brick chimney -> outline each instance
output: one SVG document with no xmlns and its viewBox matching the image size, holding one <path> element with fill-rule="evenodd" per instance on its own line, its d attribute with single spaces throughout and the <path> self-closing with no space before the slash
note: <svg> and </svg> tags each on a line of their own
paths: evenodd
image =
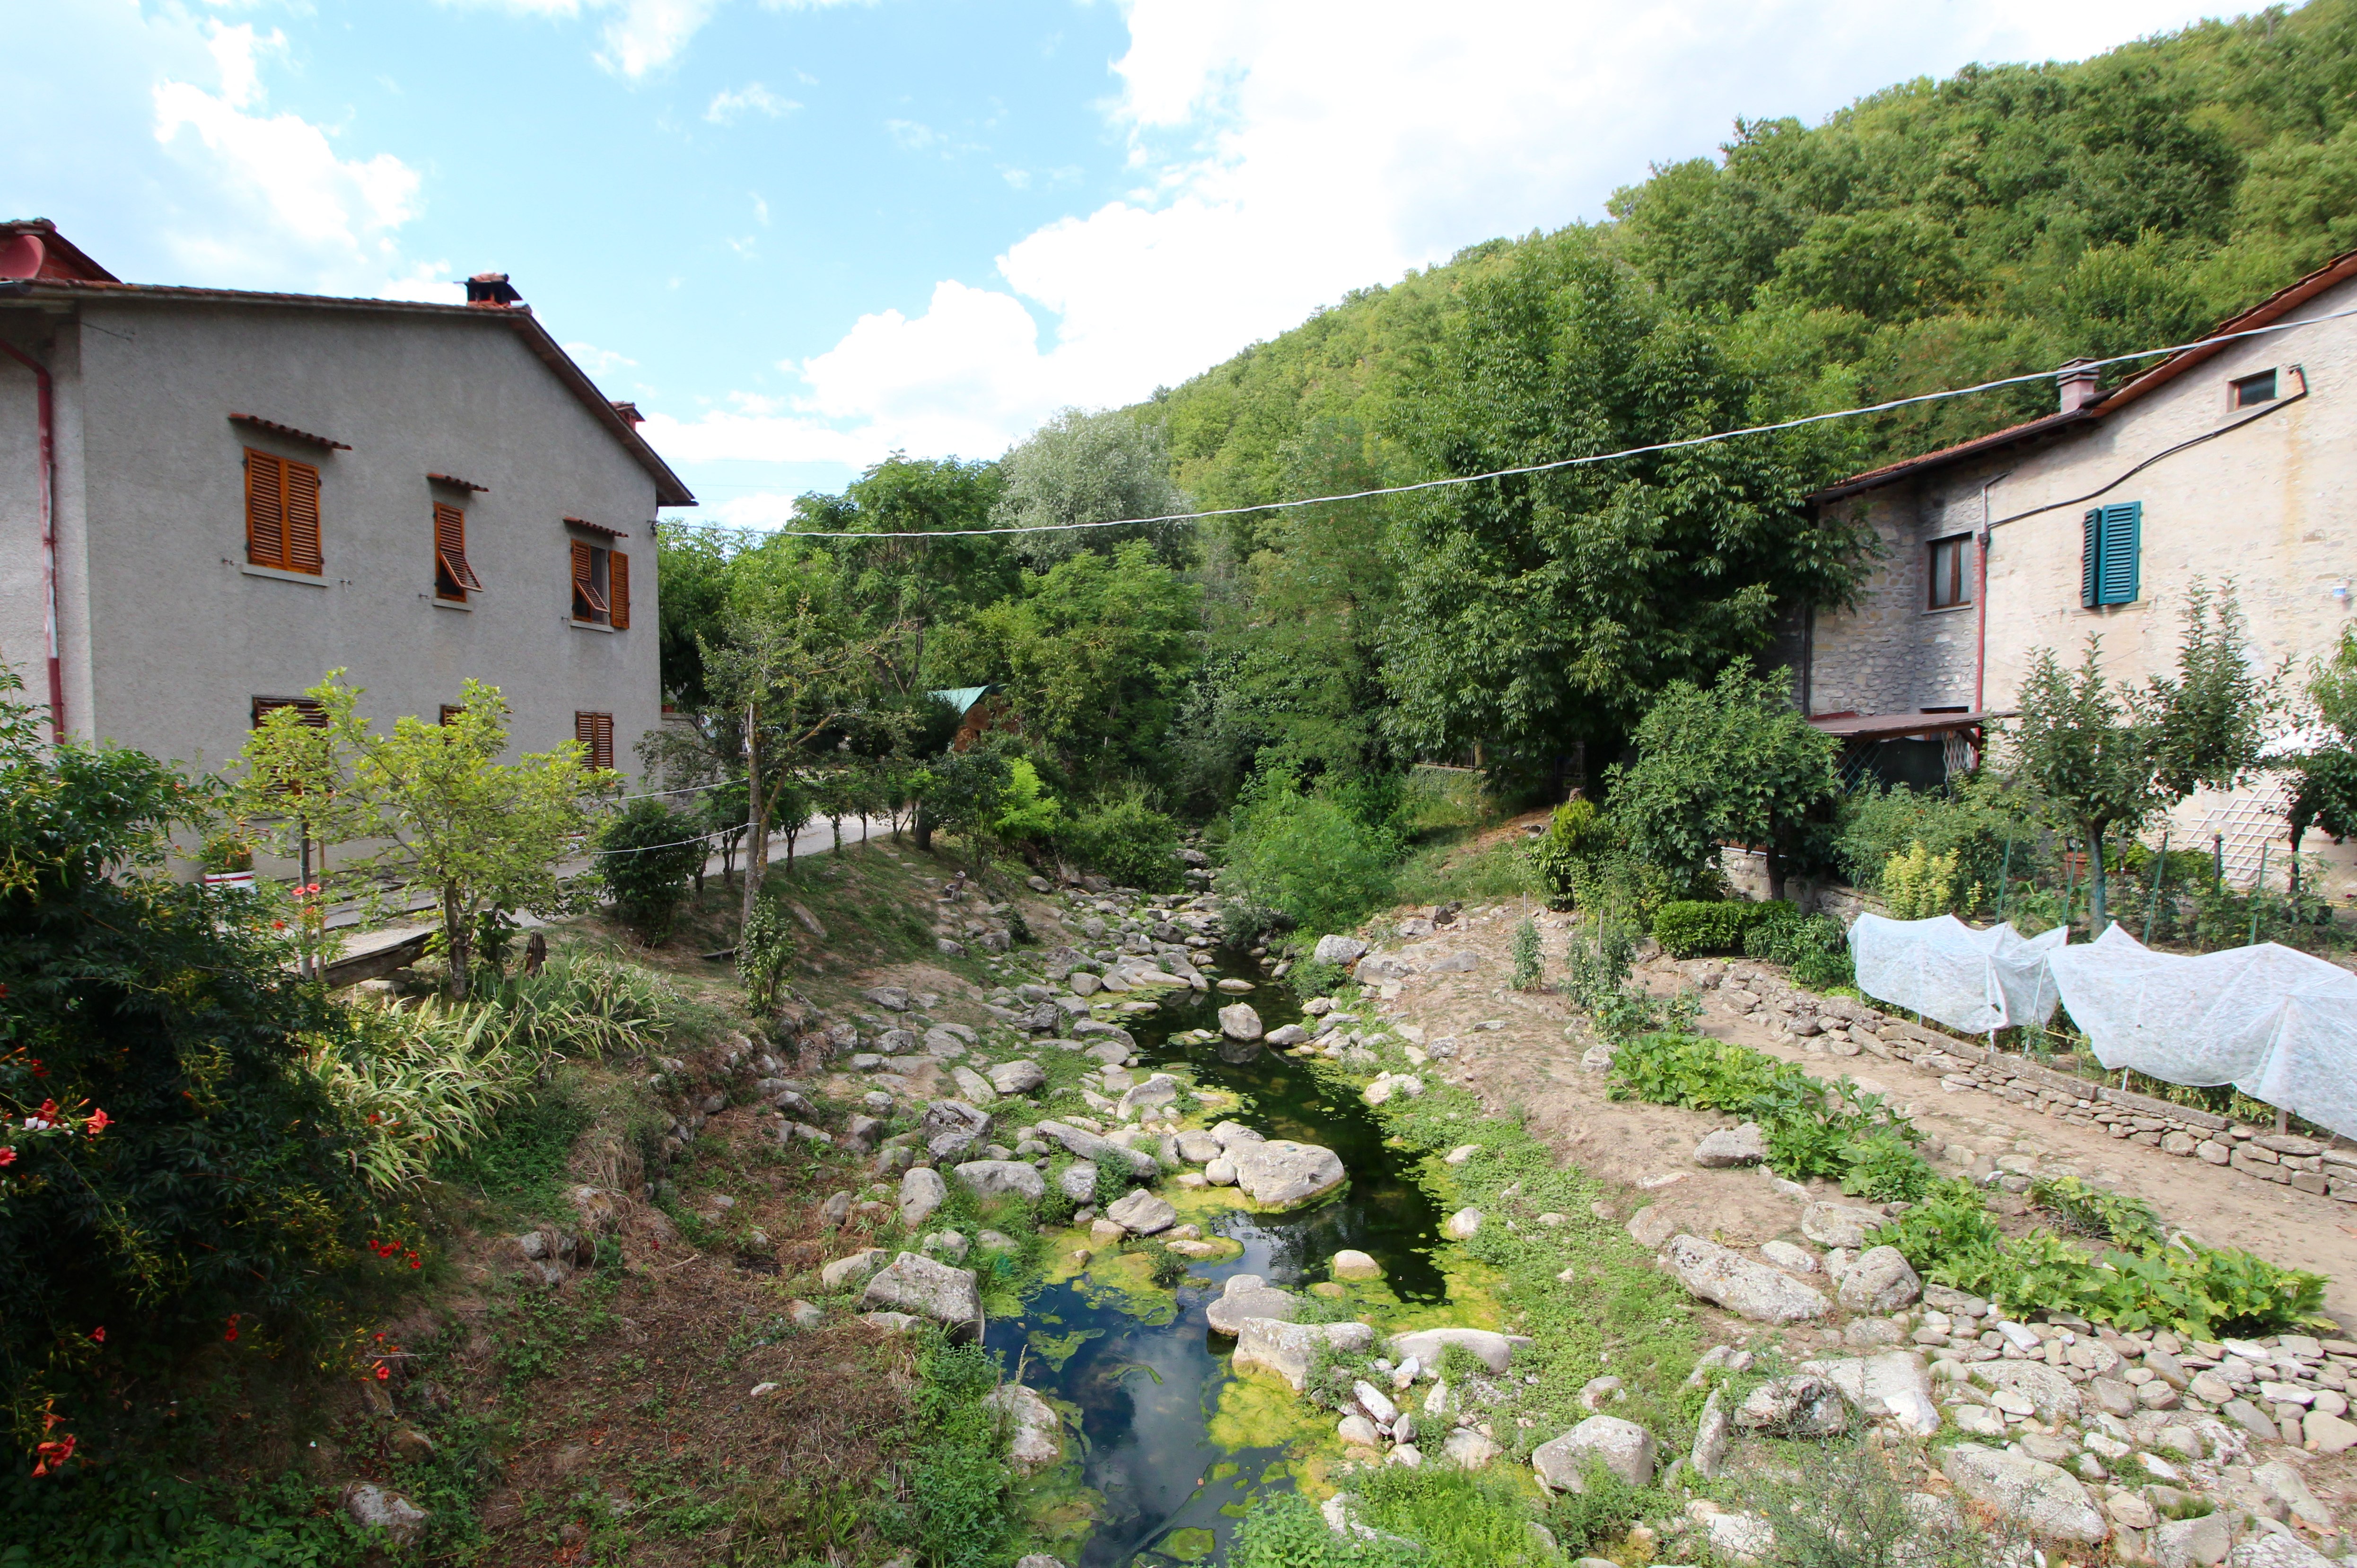
<svg viewBox="0 0 2357 1568">
<path fill-rule="evenodd" d="M 521 295 L 511 285 L 509 274 L 496 271 L 475 274 L 467 280 L 467 303 L 471 306 L 500 308 L 513 306 L 521 303 Z"/>
<path fill-rule="evenodd" d="M 2082 358 L 2070 360 L 2058 371 L 2059 410 L 2062 413 L 2072 413 L 2087 406 L 2096 401 L 2098 378 L 2093 360 Z"/>
<path fill-rule="evenodd" d="M 633 401 L 611 400 L 611 405 L 619 415 L 634 429 L 643 423 L 644 417 Z"/>
</svg>

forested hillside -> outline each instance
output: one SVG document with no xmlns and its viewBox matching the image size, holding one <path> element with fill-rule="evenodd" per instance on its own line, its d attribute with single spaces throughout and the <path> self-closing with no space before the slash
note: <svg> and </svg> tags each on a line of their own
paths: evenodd
<svg viewBox="0 0 2357 1568">
<path fill-rule="evenodd" d="M 1738 124 L 1721 156 L 1663 166 L 1612 198 L 1609 221 L 1472 246 L 1446 265 L 1363 292 L 1134 410 L 1164 431 L 1178 484 L 1202 507 L 1222 507 L 1525 462 L 2050 368 L 2066 360 L 2183 340 L 2357 242 L 2357 3 L 2317 1 L 2130 45 L 2079 64 L 1989 66 L 1887 89 L 1812 129 L 1787 118 Z M 1840 595 L 1847 542 L 1804 526 L 1796 496 L 1840 473 L 1999 427 L 2051 407 L 2051 389 L 2035 383 L 1787 442 L 1392 503 L 1262 515 L 1210 539 L 1211 660 L 1184 735 L 1195 789 L 1215 798 L 1274 748 L 1318 766 L 1405 750 L 1432 756 L 1482 745 L 1491 761 L 1540 767 L 1571 742 L 1621 734 L 1638 696 L 1762 644 L 1778 600 Z"/>
</svg>

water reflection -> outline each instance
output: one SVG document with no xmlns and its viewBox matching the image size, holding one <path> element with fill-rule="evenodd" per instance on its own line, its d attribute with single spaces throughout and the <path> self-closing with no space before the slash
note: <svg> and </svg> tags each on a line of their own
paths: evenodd
<svg viewBox="0 0 2357 1568">
<path fill-rule="evenodd" d="M 1269 1135 L 1323 1144 L 1336 1151 L 1352 1177 L 1343 1197 L 1297 1216 L 1226 1216 L 1214 1229 L 1243 1244 L 1240 1258 L 1194 1266 L 1198 1283 L 1181 1286 L 1173 1321 L 1149 1326 L 1067 1283 L 1041 1290 L 1022 1316 L 990 1323 L 986 1343 L 1024 1371 L 1024 1381 L 1079 1408 L 1085 1484 L 1103 1499 L 1095 1528 L 1079 1555 L 1080 1568 L 1178 1561 L 1162 1550 L 1176 1530 L 1209 1530 L 1223 1554 L 1236 1520 L 1222 1509 L 1240 1506 L 1278 1451 L 1222 1451 L 1208 1437 L 1233 1343 L 1209 1331 L 1203 1308 L 1230 1274 L 1250 1272 L 1291 1287 L 1325 1278 L 1327 1259 L 1344 1248 L 1367 1251 L 1383 1266 L 1389 1285 L 1405 1301 L 1438 1301 L 1447 1286 L 1432 1258 L 1440 1216 L 1426 1194 L 1405 1176 L 1369 1111 L 1347 1094 L 1329 1101 L 1308 1067 L 1254 1042 L 1172 1043 L 1171 1036 L 1217 1026 L 1216 1009 L 1229 999 L 1215 991 L 1124 1019 L 1149 1067 L 1185 1062 L 1201 1085 L 1233 1090 L 1245 1101 L 1236 1117 Z M 1248 998 L 1269 1029 L 1300 1019 L 1297 1004 L 1280 984 L 1264 984 Z M 1219 973 L 1255 973 L 1247 954 L 1222 951 Z M 1034 1331 L 1063 1355 L 1060 1366 L 1042 1356 Z M 1212 1478 L 1222 1462 L 1237 1466 L 1229 1477 Z"/>
</svg>

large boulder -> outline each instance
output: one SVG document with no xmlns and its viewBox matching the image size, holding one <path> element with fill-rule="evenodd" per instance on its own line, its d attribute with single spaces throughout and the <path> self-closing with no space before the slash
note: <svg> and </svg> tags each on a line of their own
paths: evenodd
<svg viewBox="0 0 2357 1568">
<path fill-rule="evenodd" d="M 821 1271 L 822 1283 L 828 1291 L 845 1291 L 864 1280 L 884 1265 L 888 1254 L 881 1249 L 868 1249 L 829 1262 Z"/>
<path fill-rule="evenodd" d="M 1959 1443 L 1948 1448 L 1942 1459 L 1942 1473 L 1962 1493 L 2037 1536 L 2092 1545 L 2103 1541 L 2109 1532 L 2106 1520 L 2078 1480 L 2056 1466 L 2018 1454 L 1971 1443 Z"/>
<path fill-rule="evenodd" d="M 1313 961 L 1319 963 L 1337 965 L 1347 968 L 1356 963 L 1368 950 L 1368 943 L 1357 938 L 1340 934 L 1329 934 L 1319 938 L 1313 950 Z"/>
<path fill-rule="evenodd" d="M 963 1163 L 956 1166 L 953 1173 L 960 1184 L 985 1201 L 1015 1196 L 1035 1203 L 1045 1197 L 1046 1178 L 1029 1163 L 1017 1161 L 985 1160 Z"/>
<path fill-rule="evenodd" d="M 1239 1373 L 1258 1368 L 1284 1379 L 1297 1394 L 1305 1389 L 1317 1347 L 1322 1341 L 1343 1354 L 1364 1354 L 1374 1343 L 1373 1328 L 1362 1323 L 1300 1324 L 1268 1317 L 1251 1317 L 1243 1321 L 1232 1366 Z"/>
<path fill-rule="evenodd" d="M 987 1076 L 997 1093 L 1008 1095 L 1028 1093 L 1042 1087 L 1045 1081 L 1045 1071 L 1037 1062 L 1025 1059 L 1004 1063 L 991 1069 Z"/>
<path fill-rule="evenodd" d="M 937 1158 L 952 1158 L 984 1141 L 992 1122 L 989 1114 L 969 1101 L 949 1099 L 930 1102 L 920 1122 L 920 1135 Z"/>
<path fill-rule="evenodd" d="M 1268 1208 L 1288 1208 L 1307 1204 L 1340 1187 L 1348 1177 L 1340 1157 L 1328 1148 L 1289 1141 L 1264 1139 L 1253 1142 L 1241 1141 L 1224 1145 L 1236 1172 L 1236 1185 L 1248 1197 Z"/>
<path fill-rule="evenodd" d="M 1617 1417 L 1595 1415 L 1532 1451 L 1532 1466 L 1542 1486 L 1552 1491 L 1583 1492 L 1586 1485 L 1586 1470 L 1590 1460 L 1600 1461 L 1607 1471 L 1632 1487 L 1647 1487 L 1653 1478 L 1658 1450 L 1654 1438 L 1643 1426 Z"/>
<path fill-rule="evenodd" d="M 1725 1408 L 1722 1389 L 1713 1388 L 1697 1422 L 1696 1433 L 1690 1456 L 1692 1467 L 1706 1479 L 1717 1479 L 1723 1474 L 1732 1437 L 1732 1418 Z"/>
<path fill-rule="evenodd" d="M 1083 1160 L 1066 1166 L 1057 1174 L 1055 1180 L 1059 1190 L 1077 1205 L 1091 1204 L 1094 1199 L 1097 1178 L 1097 1166 Z"/>
<path fill-rule="evenodd" d="M 1826 1297 L 1764 1263 L 1748 1258 L 1718 1243 L 1683 1234 L 1674 1236 L 1661 1252 L 1660 1259 L 1692 1294 L 1753 1320 L 1774 1323 L 1793 1323 L 1823 1316 L 1832 1308 Z"/>
<path fill-rule="evenodd" d="M 966 1102 L 981 1107 L 994 1103 L 998 1092 L 990 1081 L 971 1068 L 957 1064 L 950 1069 L 950 1075 Z"/>
<path fill-rule="evenodd" d="M 2233 1543 L 2229 1516 L 2222 1510 L 2186 1520 L 2161 1522 L 2150 1538 L 2150 1551 L 2159 1568 L 2215 1568 L 2227 1561 Z"/>
<path fill-rule="evenodd" d="M 346 1485 L 339 1499 L 349 1518 L 365 1531 L 381 1532 L 384 1541 L 397 1547 L 406 1547 L 417 1540 L 430 1516 L 402 1495 L 371 1483 L 357 1481 Z"/>
<path fill-rule="evenodd" d="M 1209 1304 L 1206 1313 L 1208 1324 L 1214 1331 L 1230 1336 L 1239 1335 L 1246 1320 L 1257 1317 L 1290 1320 L 1298 1313 L 1303 1299 L 1297 1294 L 1268 1285 L 1263 1276 L 1240 1273 L 1227 1278 L 1221 1296 Z"/>
<path fill-rule="evenodd" d="M 1856 1250 L 1863 1248 L 1867 1235 L 1889 1222 L 1879 1210 L 1852 1205 L 1826 1201 L 1811 1202 L 1803 1210 L 1801 1225 L 1803 1235 L 1823 1247 Z"/>
<path fill-rule="evenodd" d="M 1878 1316 L 1888 1316 L 1919 1300 L 1923 1282 L 1897 1248 L 1878 1245 L 1858 1256 L 1840 1281 L 1836 1294 L 1842 1305 L 1852 1312 Z"/>
<path fill-rule="evenodd" d="M 1803 1362 L 1796 1370 L 1827 1379 L 1869 1418 L 1889 1418 L 1912 1435 L 1928 1436 L 1940 1430 L 1941 1417 L 1932 1394 L 1930 1372 L 1921 1354 L 1895 1349 L 1867 1358 L 1837 1358 Z"/>
<path fill-rule="evenodd" d="M 1133 1086 L 1121 1096 L 1117 1105 L 1118 1112 L 1125 1118 L 1172 1104 L 1178 1097 L 1179 1086 L 1176 1079 L 1166 1073 L 1154 1073 L 1141 1083 Z"/>
<path fill-rule="evenodd" d="M 898 1207 L 903 1225 L 911 1230 L 920 1229 L 947 1199 L 946 1185 L 936 1170 L 916 1165 L 904 1174 L 899 1186 Z"/>
<path fill-rule="evenodd" d="M 1445 1459 L 1466 1470 L 1480 1470 L 1503 1453 L 1499 1444 L 1472 1428 L 1452 1428 L 1443 1441 L 1442 1454 Z"/>
<path fill-rule="evenodd" d="M 1054 1409 L 1036 1391 L 1018 1383 L 1004 1383 L 985 1398 L 983 1404 L 1003 1414 L 1010 1430 L 1008 1459 L 1019 1468 L 1029 1471 L 1058 1463 L 1063 1455 L 1062 1422 Z"/>
<path fill-rule="evenodd" d="M 1240 1002 L 1219 1009 L 1217 1016 L 1222 1032 L 1229 1038 L 1248 1041 L 1262 1039 L 1265 1032 L 1263 1024 L 1256 1011 L 1247 1004 Z"/>
<path fill-rule="evenodd" d="M 1036 1136 L 1055 1141 L 1076 1157 L 1101 1165 L 1107 1165 L 1143 1179 L 1161 1175 L 1161 1165 L 1152 1155 L 1118 1144 L 1086 1131 L 1052 1121 L 1041 1121 L 1032 1130 Z"/>
<path fill-rule="evenodd" d="M 1354 1249 L 1345 1249 L 1335 1252 L 1329 1261 L 1329 1273 L 1335 1280 L 1367 1280 L 1382 1277 L 1383 1268 L 1369 1253 Z"/>
<path fill-rule="evenodd" d="M 1734 1128 L 1717 1130 L 1705 1136 L 1697 1146 L 1694 1157 L 1696 1164 L 1706 1168 L 1727 1168 L 1756 1165 L 1766 1160 L 1768 1150 L 1764 1130 L 1758 1123 L 1747 1122 Z"/>
<path fill-rule="evenodd" d="M 1829 1379 L 1811 1373 L 1796 1373 L 1770 1380 L 1752 1390 L 1733 1415 L 1737 1426 L 1788 1438 L 1836 1436 L 1849 1430 L 1852 1412 L 1842 1390 Z"/>
<path fill-rule="evenodd" d="M 1154 1235 L 1177 1224 L 1177 1211 L 1170 1203 L 1145 1188 L 1136 1188 L 1107 1208 L 1104 1217 L 1135 1234 Z"/>
<path fill-rule="evenodd" d="M 1508 1371 L 1515 1348 L 1534 1344 L 1531 1337 L 1467 1327 L 1444 1326 L 1395 1334 L 1388 1341 L 1394 1361 L 1403 1362 L 1412 1356 L 1424 1367 L 1437 1367 L 1448 1346 L 1460 1346 L 1494 1375 Z"/>
<path fill-rule="evenodd" d="M 890 1265 L 871 1277 L 863 1294 L 863 1305 L 872 1310 L 906 1312 L 943 1324 L 958 1337 L 979 1339 L 985 1326 L 977 1278 L 974 1271 L 949 1266 L 917 1253 L 902 1251 Z"/>
</svg>

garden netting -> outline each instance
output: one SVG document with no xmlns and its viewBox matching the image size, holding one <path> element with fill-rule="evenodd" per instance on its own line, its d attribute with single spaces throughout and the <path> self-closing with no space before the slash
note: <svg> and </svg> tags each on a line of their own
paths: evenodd
<svg viewBox="0 0 2357 1568">
<path fill-rule="evenodd" d="M 2093 943 L 2055 950 L 2047 961 L 2064 1005 L 2106 1069 L 2128 1069 L 2163 1081 L 2190 1086 L 2233 1085 L 2244 1093 L 2343 1134 L 2357 1137 L 2357 974 L 2280 944 L 2267 942 L 2195 957 L 2154 952 L 2115 924 Z"/>
<path fill-rule="evenodd" d="M 1860 915 L 1847 933 L 1859 990 L 1870 998 L 1908 1009 L 1962 1032 L 1979 1034 L 2011 1026 L 2045 1024 L 2056 1006 L 2057 992 L 2048 960 L 2068 939 L 2062 927 L 2026 939 L 2007 922 L 1979 930 L 1947 914 L 1923 920 L 1897 920 L 1868 913 Z"/>
</svg>

